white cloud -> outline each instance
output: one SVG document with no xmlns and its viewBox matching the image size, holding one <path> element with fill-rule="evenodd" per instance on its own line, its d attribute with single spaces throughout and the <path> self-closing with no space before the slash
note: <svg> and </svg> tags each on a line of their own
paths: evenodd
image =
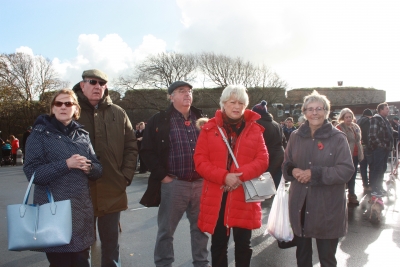
<svg viewBox="0 0 400 267">
<path fill-rule="evenodd" d="M 384 0 L 380 1 L 364 0 L 349 1 L 345 0 L 328 1 L 312 0 L 299 1 L 289 0 L 252 0 L 244 1 L 222 0 L 176 0 L 182 12 L 182 22 L 185 27 L 176 43 L 176 49 L 181 52 L 195 52 L 209 51 L 234 56 L 239 56 L 252 61 L 267 64 L 289 83 L 291 88 L 336 86 L 338 80 L 343 80 L 345 85 L 371 87 L 387 90 L 387 99 L 400 98 L 396 92 L 398 72 L 400 68 L 400 36 L 398 32 L 400 5 L 399 1 Z"/>
<path fill-rule="evenodd" d="M 63 80 L 70 81 L 71 88 L 81 77 L 83 70 L 95 68 L 100 69 L 106 73 L 109 77 L 110 81 L 115 78 L 124 73 L 129 72 L 134 65 L 142 60 L 150 54 L 159 53 L 165 51 L 166 47 L 166 42 L 151 35 L 144 36 L 142 44 L 134 50 L 128 46 L 118 34 L 112 34 L 106 35 L 102 40 L 97 34 L 81 34 L 78 39 L 77 56 L 71 60 L 67 60 L 62 62 L 56 57 L 53 61 L 54 65 Z"/>
<path fill-rule="evenodd" d="M 20 46 L 22 47 L 17 48 L 15 52 L 18 53 L 23 53 L 27 54 L 31 56 L 34 56 L 33 50 L 31 48 L 24 46 Z"/>
</svg>

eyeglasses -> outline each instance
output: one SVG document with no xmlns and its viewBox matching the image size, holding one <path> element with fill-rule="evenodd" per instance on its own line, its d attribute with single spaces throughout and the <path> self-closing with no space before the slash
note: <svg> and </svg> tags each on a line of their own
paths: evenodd
<svg viewBox="0 0 400 267">
<path fill-rule="evenodd" d="M 325 109 L 322 107 L 318 107 L 314 108 L 310 107 L 311 108 L 307 108 L 304 110 L 310 113 L 314 113 L 315 110 L 317 113 L 320 113 L 324 111 Z"/>
<path fill-rule="evenodd" d="M 88 82 L 92 85 L 96 85 L 98 82 L 100 86 L 104 86 L 107 82 L 103 81 L 99 81 L 91 79 L 87 80 L 84 80 L 84 82 Z"/>
<path fill-rule="evenodd" d="M 66 107 L 71 107 L 76 104 L 72 102 L 65 102 L 55 101 L 54 104 L 54 106 L 58 107 L 62 107 L 63 103 Z"/>
<path fill-rule="evenodd" d="M 187 93 L 192 94 L 193 92 L 193 90 L 191 89 L 187 90 L 183 89 L 177 89 L 178 93 L 181 94 L 186 94 Z"/>
</svg>

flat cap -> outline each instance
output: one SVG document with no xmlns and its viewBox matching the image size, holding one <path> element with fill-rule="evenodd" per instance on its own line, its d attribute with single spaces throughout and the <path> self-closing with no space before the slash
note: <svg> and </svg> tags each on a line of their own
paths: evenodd
<svg viewBox="0 0 400 267">
<path fill-rule="evenodd" d="M 393 120 L 399 120 L 399 117 L 393 117 Z"/>
<path fill-rule="evenodd" d="M 173 91 L 179 87 L 183 86 L 187 86 L 191 89 L 194 87 L 190 84 L 186 82 L 182 81 L 177 81 L 173 83 L 168 87 L 168 93 L 170 96 L 173 92 Z"/>
<path fill-rule="evenodd" d="M 85 70 L 82 74 L 82 78 L 84 79 L 86 77 L 93 78 L 97 78 L 102 80 L 106 82 L 108 82 L 108 76 L 103 72 L 97 69 L 93 69 L 89 70 Z"/>
</svg>

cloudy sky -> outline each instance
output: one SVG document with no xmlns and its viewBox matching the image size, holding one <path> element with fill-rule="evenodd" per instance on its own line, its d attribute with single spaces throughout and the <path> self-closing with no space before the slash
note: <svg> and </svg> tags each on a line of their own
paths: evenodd
<svg viewBox="0 0 400 267">
<path fill-rule="evenodd" d="M 83 70 L 96 67 L 108 73 L 112 79 L 127 72 L 148 55 L 165 51 L 174 51 L 186 53 L 215 52 L 235 57 L 239 56 L 255 63 L 265 64 L 278 73 L 289 85 L 289 89 L 309 87 L 331 87 L 337 85 L 337 81 L 342 80 L 345 86 L 371 87 L 387 91 L 387 101 L 399 101 L 400 69 L 400 0 L 300 0 L 141 0 L 0 0 L 0 53 L 23 52 L 42 55 L 53 61 L 62 78 L 72 84 L 78 81 Z"/>
</svg>

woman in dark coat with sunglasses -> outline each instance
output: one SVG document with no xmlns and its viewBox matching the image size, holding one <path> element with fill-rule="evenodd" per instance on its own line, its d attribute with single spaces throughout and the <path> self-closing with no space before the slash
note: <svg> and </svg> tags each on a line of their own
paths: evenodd
<svg viewBox="0 0 400 267">
<path fill-rule="evenodd" d="M 80 108 L 75 93 L 68 89 L 62 89 L 56 93 L 51 102 L 50 115 L 42 115 L 38 117 L 26 145 L 26 152 L 25 163 L 23 169 L 29 181 L 35 173 L 34 185 L 35 183 L 34 204 L 41 204 L 49 203 L 45 187 L 50 188 L 55 201 L 70 200 L 72 211 L 72 238 L 69 244 L 57 247 L 46 248 L 38 251 L 45 252 L 51 266 L 90 266 L 90 247 L 95 240 L 93 208 L 89 191 L 89 180 L 96 180 L 101 176 L 102 168 L 93 150 L 87 131 L 83 130 L 81 125 L 75 121 L 80 116 Z"/>
</svg>

